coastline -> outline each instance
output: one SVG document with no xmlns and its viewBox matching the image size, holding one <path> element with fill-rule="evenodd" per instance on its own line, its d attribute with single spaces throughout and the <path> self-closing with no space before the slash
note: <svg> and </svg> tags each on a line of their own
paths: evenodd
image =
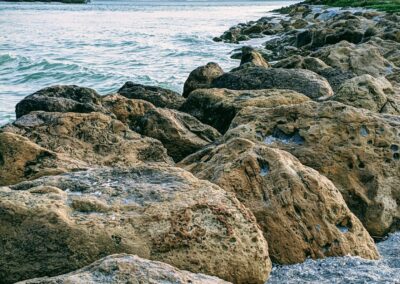
<svg viewBox="0 0 400 284">
<path fill-rule="evenodd" d="M 94 284 L 109 278 L 122 284 L 126 276 L 143 281 L 143 275 L 151 275 L 152 280 L 177 282 L 189 279 L 195 283 L 263 283 L 279 269 L 276 282 L 289 280 L 292 268 L 298 281 L 308 280 L 332 282 L 345 280 L 344 273 L 328 274 L 330 267 L 358 270 L 356 265 L 376 265 L 371 283 L 389 281 L 398 274 L 400 259 L 374 243 L 399 230 L 400 144 L 400 15 L 360 8 L 330 8 L 299 3 L 284 9 L 285 14 L 277 14 L 234 26 L 214 40 L 235 43 L 272 35 L 262 48 L 244 47 L 232 56 L 241 60 L 239 66 L 229 71 L 212 62 L 194 69 L 185 81 L 183 94 L 158 87 L 127 82 L 115 93 L 101 96 L 93 89 L 70 85 L 49 86 L 26 97 L 16 106 L 16 121 L 0 127 L 0 206 L 2 227 L 0 231 L 7 257 L 0 256 L 0 274 L 6 283 L 47 276 L 20 283 L 56 283 L 89 277 Z M 345 279 L 364 282 L 367 274 L 358 274 Z M 312 271 L 316 261 L 321 260 L 322 270 Z M 399 242 L 397 233 L 390 237 L 388 243 Z M 302 278 L 302 269 L 312 272 Z M 387 259 L 379 260 L 381 252 Z"/>
</svg>

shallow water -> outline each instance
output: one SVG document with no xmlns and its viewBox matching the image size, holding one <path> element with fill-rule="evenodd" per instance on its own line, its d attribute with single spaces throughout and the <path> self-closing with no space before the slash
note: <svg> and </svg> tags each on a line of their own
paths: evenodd
<svg viewBox="0 0 400 284">
<path fill-rule="evenodd" d="M 246 1 L 242 0 L 196 1 L 93 1 L 89 5 L 77 5 L 30 3 L 0 3 L 0 125 L 14 118 L 14 105 L 25 96 L 41 88 L 54 84 L 75 84 L 94 88 L 102 94 L 115 91 L 126 81 L 131 80 L 139 83 L 156 85 L 180 91 L 186 78 L 191 70 L 210 61 L 218 62 L 226 69 L 236 66 L 238 62 L 229 58 L 230 53 L 236 45 L 212 42 L 213 37 L 219 35 L 231 26 L 242 21 L 254 20 L 265 15 L 268 11 L 297 1 Z"/>
</svg>

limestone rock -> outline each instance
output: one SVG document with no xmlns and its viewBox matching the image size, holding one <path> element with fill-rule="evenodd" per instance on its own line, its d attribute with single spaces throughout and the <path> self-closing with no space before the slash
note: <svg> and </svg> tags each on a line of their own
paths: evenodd
<svg viewBox="0 0 400 284">
<path fill-rule="evenodd" d="M 101 259 L 85 267 L 73 272 L 59 276 L 38 278 L 19 282 L 17 284 L 65 284 L 69 283 L 82 284 L 87 284 L 112 283 L 116 284 L 137 283 L 141 283 L 145 284 L 156 283 L 172 284 L 181 283 L 204 284 L 228 284 L 230 283 L 214 277 L 201 274 L 196 274 L 186 271 L 178 269 L 170 265 L 160 262 L 143 259 L 135 255 L 121 254 L 116 254 Z"/>
<path fill-rule="evenodd" d="M 313 99 L 317 99 L 323 97 L 328 97 L 333 95 L 333 91 L 326 79 L 311 71 L 300 69 L 263 68 L 255 67 L 232 72 L 226 73 L 213 81 L 212 87 L 217 88 L 224 88 L 236 90 L 270 89 L 287 89 L 296 91 L 305 95 Z"/>
<path fill-rule="evenodd" d="M 200 122 L 200 121 L 188 114 L 170 109 L 156 108 L 148 102 L 140 100 L 131 100 L 118 95 L 111 95 L 104 98 L 104 105 L 108 107 L 116 116 L 121 121 L 128 125 L 131 129 L 143 135 L 157 139 L 162 142 L 168 153 L 175 161 L 179 161 L 190 154 L 211 143 L 221 136 L 219 132 L 213 128 Z"/>
<path fill-rule="evenodd" d="M 179 165 L 195 174 L 199 178 L 211 181 L 227 191 L 235 193 L 239 200 L 254 213 L 269 245 L 269 251 L 272 261 L 284 264 L 296 263 L 305 261 L 308 257 L 319 258 L 334 256 L 354 255 L 370 259 L 377 259 L 379 255 L 375 247 L 374 242 L 359 220 L 351 213 L 337 188 L 328 179 L 309 167 L 304 166 L 292 155 L 282 150 L 270 148 L 260 143 L 256 144 L 246 139 L 234 138 L 224 144 L 207 148 L 192 155 L 182 161 Z"/>
<path fill-rule="evenodd" d="M 179 93 L 166 89 L 159 87 L 153 86 L 149 86 L 138 84 L 131 82 L 126 82 L 118 91 L 119 94 L 130 99 L 138 99 L 147 101 L 158 107 L 174 109 L 178 109 L 182 104 L 185 100 Z"/>
<path fill-rule="evenodd" d="M 100 113 L 65 113 L 33 112 L 18 119 L 10 125 L 3 127 L 3 132 L 12 132 L 23 136 L 45 148 L 58 153 L 62 153 L 70 157 L 87 163 L 91 165 L 124 166 L 130 166 L 140 162 L 161 162 L 172 163 L 171 159 L 168 157 L 165 149 L 159 141 L 149 138 L 144 138 L 132 131 L 120 121 Z"/>
<path fill-rule="evenodd" d="M 288 90 L 271 89 L 257 90 L 245 90 L 211 89 L 199 89 L 192 92 L 182 106 L 181 110 L 192 115 L 201 121 L 214 127 L 222 133 L 226 132 L 232 120 L 238 111 L 244 107 L 249 106 L 265 107 L 266 108 L 289 104 L 296 104 L 311 100 L 307 97 L 294 91 Z"/>
<path fill-rule="evenodd" d="M 26 97 L 16 105 L 16 117 L 18 118 L 33 111 L 62 112 L 75 112 L 79 113 L 100 112 L 105 112 L 101 104 L 101 97 L 95 90 L 88 88 L 81 87 L 73 85 L 58 85 L 46 88 L 45 88 L 36 92 L 33 94 Z"/>
<path fill-rule="evenodd" d="M 386 104 L 394 105 L 394 109 L 400 109 L 400 102 L 393 101 L 392 95 L 394 91 L 390 82 L 383 77 L 381 78 L 375 78 L 367 74 L 356 77 L 349 80 L 345 81 L 338 91 L 331 99 L 352 106 L 359 108 L 364 108 L 376 112 L 385 112 L 386 108 L 385 109 Z M 400 114 L 399 112 L 393 114 Z"/>
<path fill-rule="evenodd" d="M 362 109 L 358 109 L 336 102 L 326 102 L 322 103 L 306 102 L 307 103 L 265 109 L 252 107 L 242 109 L 231 123 L 231 128 L 225 135 L 225 139 L 238 136 L 250 139 L 254 141 L 262 141 L 272 147 L 276 147 L 287 151 L 294 155 L 305 165 L 313 168 L 330 179 L 341 192 L 348 206 L 362 222 L 373 237 L 380 237 L 392 230 L 399 228 L 400 209 L 399 202 L 400 176 L 400 122 L 397 116 L 384 115 L 378 114 Z"/>
<path fill-rule="evenodd" d="M 267 244 L 256 222 L 254 215 L 239 202 L 235 197 L 209 182 L 200 180 L 182 169 L 154 164 L 137 166 L 129 169 L 105 168 L 42 178 L 8 187 L 0 188 L 0 246 L 3 250 L 0 256 L 0 275 L 4 284 L 30 278 L 60 275 L 83 267 L 102 257 L 116 253 L 136 254 L 140 257 L 164 262 L 181 269 L 208 274 L 236 283 L 264 283 L 268 277 L 271 267 Z"/>
<path fill-rule="evenodd" d="M 356 45 L 350 43 L 345 40 L 334 45 L 326 46 L 313 53 L 312 56 L 319 58 L 332 67 L 345 71 L 351 71 L 358 75 L 368 74 L 374 77 L 379 77 L 389 75 L 395 67 L 392 63 L 387 60 L 380 54 L 379 49 L 374 46 L 367 43 Z"/>
<path fill-rule="evenodd" d="M 70 171 L 72 170 L 83 169 L 87 167 L 85 163 L 77 160 L 71 159 L 61 154 L 56 153 L 41 147 L 40 146 L 17 134 L 5 132 L 0 132 L 0 186 L 14 184 L 25 180 L 29 180 L 48 175 L 55 175 Z"/>
<path fill-rule="evenodd" d="M 209 88 L 213 80 L 218 77 L 225 73 L 220 66 L 215 63 L 211 62 L 203 66 L 199 67 L 192 71 L 189 76 L 184 85 L 183 96 L 186 98 L 193 90 L 203 88 Z"/>
</svg>

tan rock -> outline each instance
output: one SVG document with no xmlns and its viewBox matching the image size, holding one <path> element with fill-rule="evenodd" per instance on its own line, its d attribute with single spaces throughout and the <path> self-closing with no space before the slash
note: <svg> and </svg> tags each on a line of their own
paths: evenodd
<svg viewBox="0 0 400 284">
<path fill-rule="evenodd" d="M 364 108 L 376 112 L 385 112 L 389 109 L 400 109 L 400 101 L 397 103 L 393 95 L 394 91 L 391 83 L 383 77 L 379 78 L 375 78 L 367 74 L 350 79 L 344 82 L 336 94 L 332 97 L 330 99 L 352 106 L 359 108 Z M 393 107 L 388 108 L 387 104 L 393 105 Z M 400 112 L 394 113 L 390 114 L 400 114 Z"/>
<path fill-rule="evenodd" d="M 55 176 L 45 177 L 13 186 L 0 188 L 0 238 L 2 242 L 0 258 L 0 275 L 3 284 L 31 278 L 58 275 L 78 269 L 106 255 L 117 253 L 135 254 L 143 258 L 162 261 L 181 269 L 208 274 L 236 283 L 264 283 L 272 267 L 269 259 L 267 243 L 257 225 L 254 215 L 247 209 L 231 194 L 226 192 L 210 182 L 199 180 L 183 169 L 154 165 L 144 165 L 129 169 L 115 169 L 104 168 Z"/>
<path fill-rule="evenodd" d="M 197 68 L 190 73 L 188 78 L 184 84 L 183 97 L 187 97 L 193 90 L 203 88 L 209 88 L 213 80 L 218 77 L 225 73 L 220 66 L 216 63 L 211 62 L 203 66 Z"/>
<path fill-rule="evenodd" d="M 303 164 L 313 168 L 329 178 L 341 192 L 348 206 L 360 219 L 373 237 L 380 237 L 391 231 L 399 228 L 400 208 L 399 204 L 400 174 L 400 123 L 398 116 L 382 115 L 362 109 L 358 109 L 335 102 L 327 102 L 321 103 L 307 102 L 302 104 L 276 107 L 267 109 L 251 107 L 242 109 L 232 122 L 231 128 L 225 135 L 225 139 L 238 136 L 250 139 L 254 141 L 264 141 L 267 145 L 288 151 L 298 158 Z"/>
<path fill-rule="evenodd" d="M 120 121 L 100 113 L 64 113 L 34 112 L 17 119 L 13 124 L 3 127 L 3 131 L 15 133 L 23 136 L 43 147 L 55 152 L 64 154 L 70 157 L 87 163 L 91 165 L 124 166 L 130 166 L 142 161 L 151 162 L 161 162 L 172 163 L 171 159 L 167 156 L 165 149 L 159 141 L 149 138 L 144 138 L 132 131 Z"/>
<path fill-rule="evenodd" d="M 181 110 L 190 114 L 201 121 L 214 127 L 222 133 L 225 133 L 237 112 L 244 107 L 250 106 L 254 106 L 266 108 L 282 105 L 303 103 L 310 100 L 307 96 L 290 90 L 271 89 L 257 90 L 245 90 L 241 91 L 225 89 L 199 89 L 192 92 L 187 99 L 187 101 L 182 105 Z"/>
<path fill-rule="evenodd" d="M 228 284 L 230 283 L 214 277 L 201 274 L 196 274 L 186 271 L 178 269 L 170 265 L 161 262 L 146 260 L 134 255 L 124 254 L 116 254 L 101 259 L 83 268 L 73 272 L 59 276 L 38 278 L 18 282 L 18 284 L 67 284 L 71 283 L 78 284 L 85 284 L 112 283 L 116 284 L 137 283 L 145 284 L 156 283 L 172 284 L 181 283 L 204 284 Z"/>
<path fill-rule="evenodd" d="M 305 261 L 308 257 L 317 258 L 332 256 L 354 255 L 370 259 L 376 259 L 379 255 L 372 239 L 359 220 L 351 213 L 337 188 L 328 179 L 309 167 L 303 166 L 297 159 L 287 152 L 277 149 L 270 148 L 260 143 L 254 143 L 246 139 L 234 138 L 224 144 L 207 148 L 192 155 L 182 161 L 179 165 L 195 174 L 198 178 L 208 180 L 220 186 L 227 191 L 234 192 L 240 201 L 254 213 L 269 245 L 270 258 L 275 262 L 286 264 L 296 263 Z"/>
<path fill-rule="evenodd" d="M 270 65 L 258 51 L 253 48 L 249 46 L 244 46 L 243 48 L 242 46 L 241 59 L 240 65 L 239 67 L 232 70 L 233 71 L 253 67 L 260 67 L 267 68 L 271 67 Z"/>
<path fill-rule="evenodd" d="M 118 119 L 129 125 L 130 128 L 143 135 L 157 139 L 162 142 L 168 153 L 175 161 L 179 161 L 190 154 L 211 143 L 221 136 L 219 132 L 210 126 L 204 124 L 195 118 L 188 114 L 174 110 L 169 109 L 157 108 L 147 102 L 139 100 L 130 100 L 118 95 L 114 95 L 105 97 L 104 102 L 105 106 L 110 107 L 110 111 L 114 113 Z"/>
<path fill-rule="evenodd" d="M 17 134 L 5 132 L 0 132 L 0 186 L 14 184 L 25 180 L 29 180 L 48 175 L 55 175 L 78 169 L 83 169 L 87 167 L 86 163 L 77 160 L 71 159 L 61 154 L 56 153 L 41 147 L 40 146 Z"/>
</svg>

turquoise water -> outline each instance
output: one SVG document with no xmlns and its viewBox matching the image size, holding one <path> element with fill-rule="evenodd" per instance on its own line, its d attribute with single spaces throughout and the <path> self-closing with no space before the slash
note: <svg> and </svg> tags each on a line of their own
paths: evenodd
<svg viewBox="0 0 400 284">
<path fill-rule="evenodd" d="M 184 82 L 191 70 L 210 61 L 219 62 L 226 70 L 238 64 L 229 58 L 230 51 L 237 46 L 213 42 L 212 38 L 238 22 L 257 19 L 273 9 L 296 2 L 293 1 L 101 1 L 94 0 L 88 5 L 77 5 L 30 3 L 8 3 L 0 2 L 0 125 L 14 118 L 14 105 L 25 96 L 41 88 L 54 84 L 74 84 L 91 87 L 103 94 L 115 91 L 127 80 L 166 87 L 180 92 Z"/>
</svg>

